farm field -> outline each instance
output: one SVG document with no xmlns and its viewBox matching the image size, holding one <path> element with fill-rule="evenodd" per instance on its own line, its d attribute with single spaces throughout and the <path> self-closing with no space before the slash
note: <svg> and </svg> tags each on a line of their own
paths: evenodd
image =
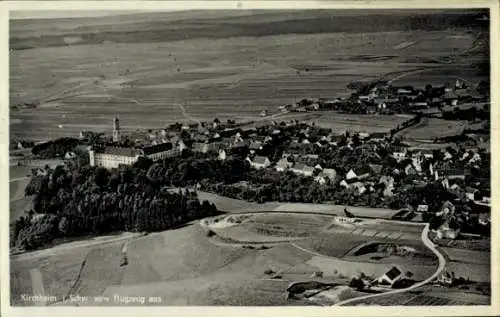
<svg viewBox="0 0 500 317">
<path fill-rule="evenodd" d="M 466 127 L 466 121 L 450 121 L 434 118 L 423 118 L 420 123 L 413 126 L 407 128 L 401 131 L 396 134 L 410 140 L 431 140 L 435 138 L 450 136 L 454 136 L 460 134 Z"/>
<path fill-rule="evenodd" d="M 315 255 L 315 250 L 302 242 L 295 242 L 290 235 L 285 243 L 267 243 L 263 238 L 260 244 L 268 247 L 243 248 L 244 243 L 234 244 L 221 242 L 215 237 L 207 237 L 207 228 L 196 223 L 182 228 L 151 234 L 144 237 L 92 247 L 73 247 L 61 252 L 32 257 L 28 254 L 11 261 L 12 292 L 18 295 L 22 292 L 31 293 L 35 286 L 30 271 L 39 270 L 42 277 L 42 288 L 58 296 L 69 294 L 90 295 L 157 296 L 163 299 L 162 305 L 264 305 L 294 305 L 299 303 L 286 300 L 286 289 L 292 281 L 309 281 L 313 272 L 322 271 L 325 279 L 345 283 L 350 276 L 363 272 L 374 275 L 383 274 L 392 264 L 360 261 Z M 281 226 L 285 232 L 292 222 L 282 214 L 256 215 L 255 222 L 245 228 L 245 222 L 254 216 L 244 218 L 239 238 L 250 240 L 257 236 L 265 237 L 270 235 L 255 231 L 254 225 Z M 332 240 L 322 246 L 326 255 L 336 255 L 340 257 L 351 248 L 370 239 L 366 236 L 350 234 L 340 228 L 341 233 L 330 236 Z M 292 215 L 298 232 L 303 231 L 314 235 L 331 222 L 324 216 Z M 405 263 L 401 266 L 413 272 L 417 279 L 432 274 L 435 266 Z M 228 235 L 233 236 L 238 226 L 226 227 L 209 227 L 222 237 L 227 228 Z M 128 265 L 120 266 L 121 253 L 124 249 L 125 243 Z M 278 274 L 280 278 L 274 280 L 266 273 L 267 269 Z M 234 213 L 231 217 L 242 217 Z M 67 305 L 60 302 L 53 305 Z M 307 305 L 316 305 L 307 301 Z"/>
<path fill-rule="evenodd" d="M 198 192 L 198 195 L 201 200 L 207 200 L 215 204 L 219 210 L 234 213 L 239 213 L 263 211 L 270 212 L 285 212 L 304 213 L 311 212 L 328 215 L 344 215 L 344 210 L 345 206 L 325 204 L 291 203 L 268 202 L 261 204 L 254 203 L 241 200 L 224 197 L 216 194 L 205 192 Z M 348 207 L 349 211 L 358 217 L 375 218 L 382 218 L 389 219 L 399 211 L 397 210 L 378 208 L 352 207 Z"/>
<path fill-rule="evenodd" d="M 389 306 L 394 305 L 394 302 L 398 302 L 402 306 L 446 306 L 451 305 L 455 306 L 468 305 L 489 305 L 490 301 L 489 297 L 479 295 L 471 297 L 472 294 L 462 292 L 454 298 L 444 297 L 440 296 L 441 294 L 417 295 L 409 293 L 392 295 L 387 297 L 381 297 L 364 301 L 361 303 L 372 305 Z"/>
<path fill-rule="evenodd" d="M 402 80 L 405 73 L 442 67 L 434 60 L 469 49 L 473 44 L 475 36 L 461 29 L 447 29 L 456 19 L 453 15 L 442 17 L 432 30 L 401 29 L 401 19 L 411 19 L 403 13 L 373 16 L 380 30 L 363 27 L 371 16 L 364 16 L 361 25 L 340 23 L 347 17 L 340 13 L 304 11 L 286 15 L 269 12 L 254 13 L 242 19 L 227 12 L 212 19 L 201 19 L 194 13 L 180 17 L 164 14 L 130 17 L 129 23 L 121 21 L 110 33 L 109 21 L 100 19 L 91 28 L 81 21 L 56 21 L 50 27 L 40 20 L 27 23 L 11 22 L 11 43 L 14 49 L 10 57 L 10 129 L 12 137 L 27 137 L 39 140 L 63 136 L 74 136 L 86 128 L 110 133 L 112 117 L 119 114 L 124 132 L 142 128 L 160 128 L 177 121 L 246 118 L 257 118 L 262 109 L 274 110 L 277 106 L 307 97 L 334 97 L 349 94 L 346 86 L 350 81 L 384 77 Z M 326 117 L 318 122 L 341 130 L 366 128 L 370 131 L 386 131 L 389 123 L 396 117 L 362 119 L 336 118 Z M 41 105 L 34 110 L 13 105 L 39 100 Z M 437 81 L 447 81 L 452 74 L 435 70 Z M 47 36 L 44 43 L 34 34 Z M 90 31 L 102 39 L 90 38 Z M 310 19 L 317 13 L 321 18 Z M 415 60 L 415 51 L 420 58 Z"/>
<path fill-rule="evenodd" d="M 9 212 L 10 222 L 14 221 L 25 214 L 25 211 L 28 211 L 31 207 L 31 199 L 24 196 L 24 189 L 29 184 L 30 178 L 26 176 L 31 174 L 31 170 L 29 167 L 21 166 L 9 166 L 9 179 L 16 179 L 9 182 Z"/>
<path fill-rule="evenodd" d="M 343 133 L 347 131 L 354 133 L 360 132 L 373 133 L 379 132 L 386 133 L 400 124 L 409 119 L 407 117 L 394 115 L 363 115 L 349 114 L 326 111 L 320 111 L 318 117 L 308 121 L 313 122 L 319 126 L 332 129 L 334 133 Z"/>
</svg>

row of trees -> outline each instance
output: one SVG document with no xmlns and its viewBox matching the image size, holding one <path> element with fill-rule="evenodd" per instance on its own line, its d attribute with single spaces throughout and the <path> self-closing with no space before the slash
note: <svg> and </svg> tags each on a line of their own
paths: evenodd
<svg viewBox="0 0 500 317">
<path fill-rule="evenodd" d="M 65 137 L 43 143 L 35 145 L 32 149 L 32 153 L 40 158 L 48 159 L 51 158 L 63 157 L 67 152 L 73 151 L 76 146 L 78 145 L 79 141 L 78 139 L 66 137 Z"/>
<path fill-rule="evenodd" d="M 490 111 L 488 107 L 484 106 L 478 109 L 474 106 L 467 109 L 460 109 L 459 107 L 455 107 L 452 111 L 443 111 L 442 115 L 443 119 L 448 120 L 465 120 L 475 122 L 476 120 L 480 121 L 485 120 L 489 120 L 490 116 Z"/>
</svg>

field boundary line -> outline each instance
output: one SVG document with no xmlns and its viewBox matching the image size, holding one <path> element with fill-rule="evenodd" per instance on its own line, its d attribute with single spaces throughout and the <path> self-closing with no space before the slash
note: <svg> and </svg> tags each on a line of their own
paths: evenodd
<svg viewBox="0 0 500 317">
<path fill-rule="evenodd" d="M 81 282 L 81 275 L 86 264 L 90 251 L 85 257 L 82 262 L 79 269 L 78 273 L 72 286 L 69 288 L 67 293 L 62 299 L 55 302 L 48 304 L 51 305 L 58 303 L 63 302 L 70 297 L 70 296 L 74 291 L 76 289 L 80 286 Z"/>
</svg>

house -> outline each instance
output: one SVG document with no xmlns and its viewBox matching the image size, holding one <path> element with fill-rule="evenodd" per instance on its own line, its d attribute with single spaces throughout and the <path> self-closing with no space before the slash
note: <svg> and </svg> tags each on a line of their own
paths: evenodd
<svg viewBox="0 0 500 317">
<path fill-rule="evenodd" d="M 251 153 L 255 153 L 255 152 L 263 149 L 263 143 L 260 141 L 251 141 L 249 147 Z"/>
<path fill-rule="evenodd" d="M 349 187 L 355 189 L 359 195 L 361 195 L 366 192 L 367 189 L 365 185 L 361 182 L 354 182 L 356 183 L 352 183 Z"/>
<path fill-rule="evenodd" d="M 370 170 L 369 166 L 363 166 L 360 168 L 356 168 L 355 171 L 354 171 L 357 176 L 358 177 L 356 178 L 360 180 L 368 178 L 370 175 Z"/>
<path fill-rule="evenodd" d="M 349 184 L 345 181 L 347 180 L 342 180 L 339 184 L 340 186 L 345 188 L 349 188 Z"/>
<path fill-rule="evenodd" d="M 426 204 L 420 204 L 422 205 L 418 205 L 417 208 L 417 212 L 428 212 L 429 208 L 430 207 Z"/>
<path fill-rule="evenodd" d="M 460 232 L 460 230 L 458 229 L 454 229 L 450 228 L 448 222 L 445 222 L 444 224 L 439 227 L 436 231 L 436 239 L 444 239 L 442 238 L 449 239 L 456 239 L 458 236 Z"/>
<path fill-rule="evenodd" d="M 416 169 L 413 165 L 414 164 L 408 164 L 405 168 L 404 173 L 405 171 L 405 175 L 417 175 L 418 173 Z"/>
<path fill-rule="evenodd" d="M 74 152 L 67 152 L 64 157 L 64 159 L 68 160 L 73 159 L 77 156 L 76 155 Z"/>
<path fill-rule="evenodd" d="M 449 180 L 462 179 L 464 180 L 466 176 L 469 172 L 465 169 L 457 168 L 444 168 L 439 170 L 439 172 L 442 176 L 443 177 Z"/>
<path fill-rule="evenodd" d="M 192 147 L 193 152 L 206 153 L 207 153 L 209 148 L 208 145 L 208 141 L 204 141 L 206 142 L 193 142 L 191 147 Z"/>
<path fill-rule="evenodd" d="M 412 158 L 412 165 L 415 169 L 417 173 L 421 173 L 422 171 L 422 166 L 421 168 L 422 159 L 421 161 L 420 157 L 416 157 Z"/>
<path fill-rule="evenodd" d="M 332 181 L 333 182 L 335 181 L 336 177 L 337 174 L 335 170 L 330 168 L 324 168 L 322 172 L 323 176 L 328 179 Z"/>
<path fill-rule="evenodd" d="M 353 169 L 350 169 L 346 175 L 346 180 L 350 180 L 357 179 L 358 177 L 356 173 L 355 173 Z"/>
<path fill-rule="evenodd" d="M 281 158 L 276 164 L 276 168 L 275 166 L 276 171 L 283 172 L 287 170 L 293 166 L 293 162 L 292 162 L 288 160 L 288 156 Z"/>
<path fill-rule="evenodd" d="M 250 164 L 253 168 L 258 169 L 266 168 L 270 166 L 271 162 L 270 161 L 267 157 L 257 156 L 252 159 L 251 160 L 248 156 L 246 159 Z"/>
<path fill-rule="evenodd" d="M 400 162 L 406 158 L 406 150 L 402 151 L 395 151 L 392 153 L 392 157 L 395 159 L 399 162 Z"/>
<path fill-rule="evenodd" d="M 312 176 L 314 172 L 314 168 L 310 166 L 305 165 L 300 163 L 296 163 L 290 170 L 295 173 L 301 175 L 308 176 Z"/>
<path fill-rule="evenodd" d="M 449 189 L 454 192 L 457 193 L 461 192 L 462 190 L 462 189 L 459 185 L 455 184 L 453 184 Z"/>
<path fill-rule="evenodd" d="M 466 187 L 465 192 L 465 196 L 467 200 L 474 201 L 475 199 L 476 193 L 479 193 L 479 190 L 475 188 L 470 187 Z"/>
<path fill-rule="evenodd" d="M 450 90 L 451 91 L 447 91 L 442 98 L 446 104 L 453 106 L 456 106 L 458 103 L 458 99 L 459 99 L 456 93 Z"/>
<path fill-rule="evenodd" d="M 455 276 L 454 272 L 451 272 L 451 273 L 447 270 L 445 269 L 441 275 L 437 278 L 437 282 L 440 284 L 444 285 L 448 285 L 447 286 L 452 284 L 455 278 Z"/>
<path fill-rule="evenodd" d="M 402 270 L 395 266 L 394 266 L 384 274 L 377 279 L 378 284 L 387 285 L 393 286 L 392 285 L 403 277 L 403 273 Z"/>
<path fill-rule="evenodd" d="M 318 174 L 314 179 L 314 181 L 320 184 L 321 185 L 327 184 L 326 183 L 327 181 L 322 173 Z"/>
<path fill-rule="evenodd" d="M 481 213 L 478 218 L 478 223 L 481 225 L 485 226 L 490 224 L 491 222 L 491 214 L 489 213 Z"/>
<path fill-rule="evenodd" d="M 479 153 L 474 153 L 472 157 L 468 162 L 469 164 L 473 164 L 478 162 L 481 161 L 481 157 Z"/>
<path fill-rule="evenodd" d="M 314 166 L 314 169 L 322 171 L 323 169 L 320 164 L 316 164 L 318 165 Z"/>
<path fill-rule="evenodd" d="M 375 174 L 379 175 L 381 173 L 382 169 L 382 165 L 378 164 L 368 164 L 371 171 Z"/>
<path fill-rule="evenodd" d="M 375 133 L 371 133 L 370 135 L 370 139 L 378 142 L 383 141 L 385 139 L 386 133 L 376 132 Z"/>
<path fill-rule="evenodd" d="M 220 149 L 218 153 L 218 159 L 220 160 L 224 160 L 222 161 L 226 160 L 227 156 L 227 154 L 225 150 L 224 149 Z"/>
</svg>

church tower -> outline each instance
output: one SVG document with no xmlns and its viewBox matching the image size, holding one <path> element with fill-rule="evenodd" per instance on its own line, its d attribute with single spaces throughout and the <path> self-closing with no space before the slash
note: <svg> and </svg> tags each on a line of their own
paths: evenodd
<svg viewBox="0 0 500 317">
<path fill-rule="evenodd" d="M 120 142 L 120 128 L 118 116 L 114 118 L 113 127 L 113 142 Z"/>
</svg>

